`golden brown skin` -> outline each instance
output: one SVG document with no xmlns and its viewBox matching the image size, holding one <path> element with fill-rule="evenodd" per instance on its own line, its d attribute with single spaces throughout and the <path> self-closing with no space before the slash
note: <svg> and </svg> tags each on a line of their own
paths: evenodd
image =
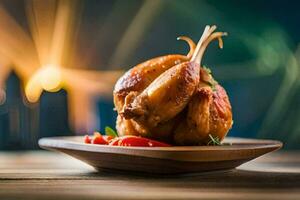
<svg viewBox="0 0 300 200">
<path fill-rule="evenodd" d="M 159 76 L 164 72 L 174 66 L 189 60 L 191 57 L 195 49 L 195 44 L 190 38 L 184 37 L 178 38 L 184 40 L 189 43 L 190 50 L 188 55 L 168 55 L 155 58 L 144 62 L 134 67 L 124 74 L 118 81 L 115 86 L 114 93 L 114 101 L 115 107 L 118 113 L 122 113 L 125 101 L 131 102 L 131 98 L 133 98 L 139 94 L 155 80 Z M 122 115 L 118 115 L 116 127 L 119 135 L 139 135 L 146 136 L 147 131 L 143 129 L 140 125 L 133 120 L 129 119 L 127 120 Z M 172 121 L 158 124 L 153 130 L 156 133 L 162 138 L 166 140 L 170 138 L 170 134 L 172 127 L 173 129 L 174 120 Z"/>
<path fill-rule="evenodd" d="M 214 34 L 215 26 L 207 31 L 207 37 L 203 37 L 203 48 L 194 56 L 198 62 L 190 61 L 191 55 L 191 51 L 188 56 L 176 55 L 171 55 L 152 59 L 136 66 L 125 74 L 118 82 L 115 87 L 114 94 L 114 101 L 118 114 L 117 123 L 116 127 L 119 135 L 138 135 L 163 141 L 179 145 L 198 145 L 207 144 L 210 139 L 209 135 L 216 137 L 220 140 L 224 138 L 231 127 L 233 122 L 230 102 L 224 88 L 215 81 L 209 71 L 203 68 L 198 63 L 204 50 L 210 41 L 226 34 L 218 32 Z"/>
<path fill-rule="evenodd" d="M 119 115 L 118 114 L 117 121 L 117 125 L 116 125 L 118 133 L 120 136 L 127 135 L 136 135 L 155 139 L 167 142 L 172 143 L 173 139 L 173 135 L 172 135 L 174 127 L 176 123 L 176 118 L 179 118 L 176 116 L 175 118 L 164 123 L 159 124 L 155 127 L 153 129 L 152 128 L 150 133 L 145 130 L 138 125 L 134 120 L 127 120 Z"/>
<path fill-rule="evenodd" d="M 184 62 L 190 59 L 195 49 L 195 43 L 189 38 L 184 36 L 177 38 L 185 41 L 189 44 L 190 50 L 188 55 L 177 55 L 179 54 L 162 56 L 155 58 L 149 60 L 137 65 L 124 74 L 117 82 L 115 86 L 113 94 L 114 96 L 114 103 L 116 108 L 118 112 L 122 110 L 125 102 L 125 98 L 130 92 L 134 91 L 140 93 L 149 85 L 160 75 L 167 70 L 176 65 Z"/>
<path fill-rule="evenodd" d="M 149 85 L 162 73 L 173 66 L 186 60 L 187 60 L 187 57 L 182 55 L 168 55 L 166 56 L 158 57 L 145 62 L 138 65 L 127 72 L 119 79 L 115 87 L 114 94 L 114 99 L 117 110 L 121 110 L 124 104 L 125 97 L 129 94 L 128 93 L 133 91 L 140 92 L 142 91 Z"/>
<path fill-rule="evenodd" d="M 182 121 L 176 129 L 174 136 L 174 142 L 179 145 L 200 145 L 206 144 L 210 141 L 209 134 L 213 137 L 217 137 L 221 140 L 225 137 L 228 131 L 231 127 L 233 122 L 232 119 L 232 115 L 231 106 L 226 92 L 222 86 L 217 83 L 214 87 L 214 91 L 212 88 L 206 81 L 201 80 L 197 89 L 191 100 L 188 105 L 188 110 L 185 116 Z M 209 75 L 201 67 L 201 77 L 208 77 Z"/>
<path fill-rule="evenodd" d="M 138 96 L 136 92 L 132 92 L 126 97 L 123 109 L 119 114 L 126 119 L 132 119 L 142 126 L 146 132 L 150 133 L 152 129 L 159 124 L 164 123 L 175 117 L 180 112 L 184 109 L 191 98 L 199 82 L 199 74 L 200 66 L 192 62 L 185 62 L 171 68 L 163 73 L 157 78 Z"/>
<path fill-rule="evenodd" d="M 233 124 L 231 106 L 226 92 L 222 86 L 216 83 L 212 89 L 211 84 L 213 77 L 202 68 L 200 82 L 195 81 L 199 77 L 195 74 L 193 81 L 189 82 L 190 86 L 185 83 L 178 84 L 178 82 L 173 82 L 173 89 L 160 83 L 157 79 L 137 97 L 131 99 L 137 105 L 132 105 L 132 103 L 125 104 L 124 109 L 127 111 L 117 118 L 119 122 L 123 117 L 123 122 L 118 125 L 119 129 L 131 135 L 139 135 L 179 145 L 205 145 L 210 141 L 209 134 L 214 137 L 218 137 L 221 141 L 225 136 Z M 155 97 L 148 101 L 149 96 L 144 96 L 152 85 L 158 87 Z M 175 85 L 184 85 L 185 92 L 182 95 L 186 98 L 179 98 L 177 102 L 175 95 L 182 94 L 175 90 Z M 171 77 L 179 80 L 185 76 L 177 74 Z M 199 65 L 194 65 L 193 72 L 200 72 L 195 69 L 200 69 Z M 174 71 L 178 66 L 169 69 Z M 188 62 L 180 65 L 179 66 L 185 66 Z M 169 102 L 167 97 L 171 98 Z M 194 88 L 196 83 L 196 88 Z M 120 116 L 125 115 L 125 117 Z"/>
</svg>

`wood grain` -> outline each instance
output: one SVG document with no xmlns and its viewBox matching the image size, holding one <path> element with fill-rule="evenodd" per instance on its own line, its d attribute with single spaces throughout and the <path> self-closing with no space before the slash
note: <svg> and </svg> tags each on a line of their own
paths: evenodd
<svg viewBox="0 0 300 200">
<path fill-rule="evenodd" d="M 62 154 L 46 152 L 0 153 L 0 199 L 57 199 L 71 200 L 88 199 L 188 199 L 284 199 L 300 199 L 300 152 L 283 152 L 279 151 L 262 157 L 243 165 L 235 170 L 224 172 L 165 176 L 125 173 L 120 173 L 104 171 L 97 172 L 92 168 L 84 163 Z"/>
</svg>

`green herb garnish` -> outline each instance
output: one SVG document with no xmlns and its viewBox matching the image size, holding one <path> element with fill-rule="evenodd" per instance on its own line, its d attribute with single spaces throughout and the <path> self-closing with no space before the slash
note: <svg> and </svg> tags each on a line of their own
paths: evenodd
<svg viewBox="0 0 300 200">
<path fill-rule="evenodd" d="M 210 69 L 211 68 L 209 68 L 205 66 L 203 66 L 203 68 L 208 75 L 209 76 L 209 80 L 206 80 L 205 83 L 206 83 L 211 87 L 214 92 L 216 91 L 216 87 L 218 84 L 218 82 L 212 77 L 212 73 Z"/>
<path fill-rule="evenodd" d="M 212 73 L 210 68 L 204 65 L 203 68 L 208 74 L 211 74 Z"/>
<path fill-rule="evenodd" d="M 213 79 L 212 80 L 210 83 L 210 85 L 213 91 L 215 92 L 217 90 L 216 87 L 218 83 L 218 82 Z"/>
<path fill-rule="evenodd" d="M 105 128 L 105 134 L 108 136 L 115 137 L 119 136 L 118 135 L 115 130 L 114 131 L 111 127 L 107 126 Z"/>
<path fill-rule="evenodd" d="M 213 137 L 210 133 L 209 136 L 210 140 L 207 144 L 207 145 L 218 146 L 222 145 L 220 139 L 216 136 L 217 137 Z"/>
</svg>

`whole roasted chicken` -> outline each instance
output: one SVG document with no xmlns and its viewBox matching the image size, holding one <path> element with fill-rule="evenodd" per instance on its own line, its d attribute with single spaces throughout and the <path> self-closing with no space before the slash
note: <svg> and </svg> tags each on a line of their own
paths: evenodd
<svg viewBox="0 0 300 200">
<path fill-rule="evenodd" d="M 221 141 L 230 129 L 233 124 L 231 106 L 228 97 L 224 89 L 212 76 L 210 70 L 200 65 L 204 52 L 209 43 L 215 39 L 218 39 L 220 48 L 223 48 L 222 36 L 227 34 L 223 32 L 214 32 L 217 26 L 206 26 L 204 31 L 197 45 L 188 37 L 179 37 L 179 39 L 184 40 L 189 44 L 190 50 L 187 55 L 168 55 L 155 58 L 139 64 L 131 69 L 122 76 L 115 85 L 114 94 L 114 102 L 116 110 L 118 114 L 116 126 L 117 131 L 120 136 L 127 135 L 137 135 L 162 141 L 177 145 L 204 145 L 208 143 L 211 137 L 216 138 Z"/>
</svg>

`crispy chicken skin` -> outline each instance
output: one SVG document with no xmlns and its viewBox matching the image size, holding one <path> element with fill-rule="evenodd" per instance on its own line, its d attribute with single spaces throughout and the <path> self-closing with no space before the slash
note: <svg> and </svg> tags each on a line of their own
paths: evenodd
<svg viewBox="0 0 300 200">
<path fill-rule="evenodd" d="M 157 78 L 161 74 L 176 64 L 184 62 L 188 59 L 186 56 L 180 55 L 168 55 L 166 56 L 158 57 L 145 62 L 138 65 L 124 74 L 124 76 L 119 79 L 115 87 L 114 93 L 115 97 L 114 100 L 117 110 L 121 110 L 124 104 L 125 98 L 128 94 L 133 91 L 137 92 L 141 92 Z"/>
<path fill-rule="evenodd" d="M 187 42 L 190 48 L 189 52 L 186 56 L 177 54 L 173 55 L 159 56 L 161 57 L 154 58 L 137 65 L 124 74 L 117 82 L 113 94 L 115 107 L 118 113 L 123 112 L 123 107 L 131 102 L 133 98 L 139 94 L 155 80 L 159 76 L 167 70 L 176 65 L 185 62 L 189 60 L 193 54 L 196 46 L 194 42 L 190 38 L 182 36 L 178 38 Z M 170 141 L 170 134 L 173 128 L 174 120 L 164 123 L 159 123 L 152 131 L 156 134 L 149 134 L 150 129 L 149 131 L 148 127 L 147 130 L 135 121 L 130 119 L 125 119 L 120 113 L 117 118 L 116 127 L 117 131 L 119 135 L 138 135 L 160 139 L 166 141 Z"/>
<path fill-rule="evenodd" d="M 134 135 L 146 137 L 170 143 L 174 142 L 173 141 L 173 130 L 176 123 L 177 122 L 178 124 L 178 116 L 174 117 L 174 119 L 167 121 L 168 122 L 158 124 L 157 126 L 149 130 L 148 127 L 146 130 L 141 127 L 135 120 L 129 119 L 131 120 L 127 120 L 119 115 L 118 115 L 117 119 L 116 126 L 118 133 L 120 136 L 129 135 Z"/>
<path fill-rule="evenodd" d="M 195 49 L 195 44 L 190 38 L 182 36 L 182 37 L 177 38 L 185 41 L 189 44 L 190 50 L 187 56 L 178 54 L 162 56 L 155 58 L 149 60 L 137 65 L 124 74 L 117 82 L 114 89 L 114 103 L 117 110 L 119 113 L 123 107 L 125 102 L 125 98 L 129 93 L 133 91 L 139 93 L 141 92 L 155 80 L 159 76 L 164 72 L 174 66 L 189 60 L 191 57 Z"/>
<path fill-rule="evenodd" d="M 187 56 L 179 55 L 171 55 L 155 58 L 138 65 L 130 70 L 121 77 L 115 86 L 114 95 L 114 102 L 118 115 L 116 127 L 119 135 L 138 135 L 178 145 L 203 145 L 209 142 L 209 136 L 216 137 L 221 141 L 226 135 L 232 125 L 232 115 L 231 106 L 226 92 L 222 86 L 215 81 L 208 69 L 201 67 L 201 61 L 204 51 L 209 43 L 214 39 L 218 39 L 221 49 L 223 44 L 221 39 L 226 33 L 219 32 L 213 33 L 216 28 L 215 26 L 207 26 L 196 47 L 193 42 L 186 38 L 184 39 L 189 43 L 191 50 Z"/>
<path fill-rule="evenodd" d="M 139 95 L 135 96 L 136 92 L 132 95 L 132 93 L 128 95 L 130 100 L 126 97 L 125 102 L 123 109 L 120 113 L 125 119 L 133 119 L 141 125 L 146 129 L 151 129 L 155 127 L 160 123 L 164 123 L 173 118 L 180 112 L 184 109 L 191 98 L 199 82 L 199 72 L 200 68 L 197 64 L 190 62 L 186 62 L 175 66 L 171 68 L 163 73 L 156 79 Z"/>
<path fill-rule="evenodd" d="M 217 137 L 221 140 L 225 137 L 228 131 L 232 125 L 232 115 L 231 106 L 226 92 L 222 86 L 216 83 L 214 89 L 207 83 L 201 80 L 197 89 L 191 100 L 188 105 L 188 110 L 183 120 L 176 129 L 174 135 L 174 143 L 181 145 L 200 145 L 206 144 L 210 141 L 209 134 L 213 137 Z M 201 68 L 201 74 L 207 73 Z M 202 77 L 209 76 L 207 75 L 203 75 Z"/>
</svg>

